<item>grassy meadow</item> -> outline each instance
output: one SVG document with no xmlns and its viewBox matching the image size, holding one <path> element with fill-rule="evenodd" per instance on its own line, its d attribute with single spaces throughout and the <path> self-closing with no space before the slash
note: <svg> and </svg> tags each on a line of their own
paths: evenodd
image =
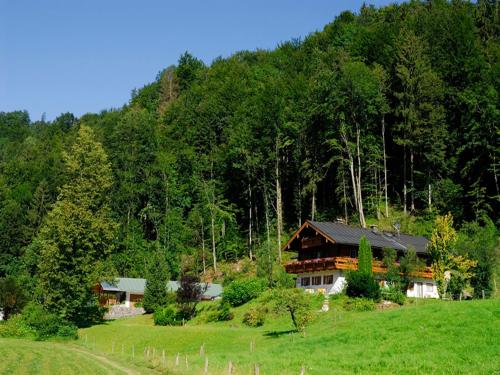
<svg viewBox="0 0 500 375">
<path fill-rule="evenodd" d="M 181 374 L 203 374 L 205 365 L 205 356 L 200 355 L 200 348 L 204 343 L 204 352 L 208 360 L 208 373 L 213 374 L 228 373 L 229 361 L 234 365 L 234 374 L 253 374 L 254 364 L 259 363 L 261 374 L 299 374 L 303 365 L 307 374 L 371 374 L 375 373 L 388 374 L 400 373 L 419 374 L 439 373 L 468 374 L 490 374 L 500 370 L 500 300 L 452 302 L 432 301 L 419 301 L 413 305 L 381 311 L 365 312 L 345 312 L 340 306 L 340 301 L 332 300 L 330 312 L 320 314 L 315 322 L 306 331 L 306 336 L 291 331 L 291 323 L 287 317 L 277 317 L 258 328 L 248 328 L 241 323 L 241 318 L 248 305 L 236 309 L 235 319 L 229 322 L 204 324 L 192 324 L 182 327 L 154 327 L 151 316 L 144 316 L 119 320 L 81 330 L 79 344 L 95 352 L 104 353 L 120 363 L 133 364 L 141 368 Z M 179 352 L 179 360 L 176 366 L 176 357 Z M 132 360 L 132 345 L 135 356 Z M 161 356 L 165 350 L 165 361 Z"/>
</svg>

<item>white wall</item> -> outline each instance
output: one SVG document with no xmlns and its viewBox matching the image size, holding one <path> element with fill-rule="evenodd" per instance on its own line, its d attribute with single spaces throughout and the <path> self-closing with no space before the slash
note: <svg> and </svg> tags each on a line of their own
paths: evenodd
<svg viewBox="0 0 500 375">
<path fill-rule="evenodd" d="M 324 289 L 327 294 L 333 294 L 341 292 L 345 284 L 345 278 L 344 274 L 342 270 L 334 270 L 330 271 L 324 271 L 312 273 L 307 273 L 301 274 L 297 278 L 296 283 L 296 287 L 301 288 L 312 291 L 316 291 L 322 289 Z M 322 285 L 312 285 L 312 276 L 322 276 Z M 301 279 L 304 277 L 310 277 L 310 286 L 301 287 Z M 325 275 L 333 275 L 333 284 L 323 284 Z"/>
<path fill-rule="evenodd" d="M 298 276 L 296 280 L 296 287 L 305 289 L 307 291 L 317 291 L 323 289 L 328 294 L 333 294 L 340 293 L 343 289 L 345 285 L 345 273 L 341 270 L 334 270 L 330 271 L 324 271 L 312 273 L 305 273 Z M 433 280 L 423 279 L 417 279 L 407 291 L 407 296 L 410 297 L 435 298 L 439 298 L 436 284 Z M 322 285 L 312 285 L 312 276 L 322 276 Z M 333 275 L 333 284 L 323 284 L 325 275 Z M 301 281 L 303 277 L 310 277 L 310 286 L 301 286 Z"/>
<path fill-rule="evenodd" d="M 435 298 L 439 298 L 438 289 L 437 291 L 437 286 L 433 280 L 423 279 L 417 279 L 412 283 L 407 291 L 407 297 Z"/>
</svg>

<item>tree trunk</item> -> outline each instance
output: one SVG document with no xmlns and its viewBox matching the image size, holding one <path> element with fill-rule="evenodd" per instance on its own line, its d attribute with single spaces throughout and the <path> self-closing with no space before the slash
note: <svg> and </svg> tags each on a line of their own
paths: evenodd
<svg viewBox="0 0 500 375">
<path fill-rule="evenodd" d="M 432 190 L 431 185 L 429 182 L 428 189 L 428 204 L 429 212 L 432 212 Z"/>
<path fill-rule="evenodd" d="M 387 169 L 386 152 L 385 131 L 385 119 L 383 116 L 382 121 L 382 131 L 383 147 L 383 151 L 384 173 L 384 184 L 385 206 L 385 216 L 389 218 L 388 201 L 388 190 Z"/>
<path fill-rule="evenodd" d="M 202 258 L 203 270 L 203 274 L 207 273 L 206 272 L 206 263 L 205 248 L 204 229 L 204 225 L 203 216 L 200 221 L 201 221 L 201 231 L 202 249 Z"/>
<path fill-rule="evenodd" d="M 275 154 L 276 160 L 275 168 L 276 188 L 276 200 L 277 222 L 277 231 L 278 253 L 278 259 L 280 264 L 282 263 L 281 244 L 281 237 L 283 225 L 282 220 L 282 194 L 280 181 L 279 164 L 279 155 L 278 140 L 276 140 L 276 147 L 275 151 L 276 155 Z"/>
<path fill-rule="evenodd" d="M 311 220 L 313 221 L 315 220 L 316 204 L 316 186 L 314 186 L 312 193 L 311 211 Z"/>
<path fill-rule="evenodd" d="M 410 148 L 410 177 L 411 181 L 410 182 L 411 190 L 410 194 L 411 200 L 411 212 L 413 213 L 415 210 L 415 205 L 414 198 L 415 194 L 414 181 L 414 153 L 412 148 Z"/>
<path fill-rule="evenodd" d="M 404 150 L 403 165 L 403 207 L 404 215 L 408 214 L 407 213 L 407 197 L 406 178 L 406 145 L 405 143 L 403 150 Z"/>
<path fill-rule="evenodd" d="M 347 198 L 346 187 L 344 169 L 344 161 L 342 158 L 342 167 L 341 165 L 342 173 L 342 180 L 343 190 L 344 208 L 345 224 L 348 224 L 348 220 L 347 203 Z"/>
<path fill-rule="evenodd" d="M 364 215 L 362 196 L 361 183 L 361 167 L 360 144 L 360 133 L 359 126 L 357 126 L 356 139 L 357 154 L 358 168 L 358 175 L 357 179 L 358 189 L 358 199 L 359 211 L 360 223 L 363 228 L 366 228 L 366 223 Z"/>
<path fill-rule="evenodd" d="M 253 260 L 252 245 L 253 247 L 252 238 L 252 192 L 251 188 L 250 183 L 248 183 L 249 201 L 249 256 L 250 260 Z"/>
<path fill-rule="evenodd" d="M 217 270 L 217 260 L 216 251 L 215 232 L 215 220 L 214 216 L 215 216 L 213 212 L 211 212 L 211 227 L 212 245 L 212 249 L 213 263 L 214 271 L 216 274 Z"/>
</svg>

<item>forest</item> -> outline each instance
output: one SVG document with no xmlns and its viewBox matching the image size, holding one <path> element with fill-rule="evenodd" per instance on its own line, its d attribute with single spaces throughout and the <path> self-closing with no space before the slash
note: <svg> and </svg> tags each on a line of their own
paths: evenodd
<svg viewBox="0 0 500 375">
<path fill-rule="evenodd" d="M 175 64 L 160 71 L 152 82 L 132 91 L 130 101 L 122 107 L 76 117 L 66 112 L 52 121 L 30 119 L 26 111 L 0 112 L 0 277 L 13 276 L 36 298 L 44 298 L 46 307 L 71 294 L 75 285 L 83 290 L 102 276 L 145 277 L 152 261 L 165 263 L 174 280 L 187 264 L 208 279 L 217 279 L 226 265 L 248 257 L 265 272 L 288 256 L 280 251 L 291 233 L 306 219 L 344 222 L 365 227 L 373 223 L 389 228 L 398 221 L 405 232 L 430 236 L 435 216 L 450 213 L 463 242 L 480 248 L 497 246 L 500 204 L 499 180 L 500 138 L 500 26 L 498 1 L 413 1 L 380 8 L 364 5 L 357 13 L 343 12 L 322 30 L 301 39 L 282 43 L 273 50 L 240 51 L 227 58 L 216 58 L 209 66 L 186 51 Z M 43 290 L 55 290 L 59 292 L 43 297 Z M 83 303 L 75 298 L 66 304 Z M 483 262 L 491 263 L 495 252 Z M 74 274 L 66 272 L 68 268 L 79 270 Z"/>
</svg>

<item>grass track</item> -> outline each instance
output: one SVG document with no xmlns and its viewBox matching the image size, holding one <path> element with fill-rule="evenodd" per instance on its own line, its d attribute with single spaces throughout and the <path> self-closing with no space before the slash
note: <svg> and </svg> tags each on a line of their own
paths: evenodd
<svg viewBox="0 0 500 375">
<path fill-rule="evenodd" d="M 91 374 L 137 374 L 146 372 L 145 368 L 139 371 L 130 367 L 126 364 L 121 364 L 102 355 L 93 353 L 79 346 L 69 343 L 42 342 L 14 339 L 0 339 L 0 374 L 13 374 L 17 375 L 40 374 L 82 375 Z"/>
</svg>

